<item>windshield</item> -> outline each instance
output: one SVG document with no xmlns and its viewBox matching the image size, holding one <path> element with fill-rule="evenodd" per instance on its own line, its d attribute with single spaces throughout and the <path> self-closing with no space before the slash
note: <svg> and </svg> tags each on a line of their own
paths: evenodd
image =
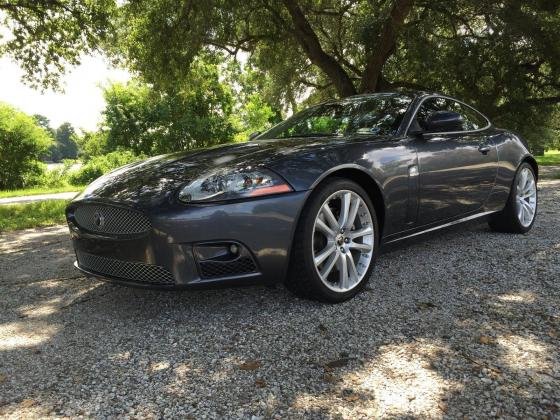
<svg viewBox="0 0 560 420">
<path fill-rule="evenodd" d="M 394 135 L 398 129 L 403 117 L 413 98 L 407 95 L 391 93 L 349 98 L 335 102 L 325 103 L 305 110 L 278 124 L 259 136 L 258 139 L 271 139 L 301 137 L 330 136 L 339 136 L 356 134 L 371 135 Z"/>
</svg>

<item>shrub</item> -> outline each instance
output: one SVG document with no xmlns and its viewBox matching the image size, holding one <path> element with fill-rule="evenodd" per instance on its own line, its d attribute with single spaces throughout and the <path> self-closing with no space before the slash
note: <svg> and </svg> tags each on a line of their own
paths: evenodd
<svg viewBox="0 0 560 420">
<path fill-rule="evenodd" d="M 71 159 L 64 159 L 61 166 L 59 166 L 53 169 L 47 170 L 37 179 L 33 185 L 50 188 L 57 187 L 63 187 L 69 185 L 69 175 L 72 168 L 78 161 Z"/>
<path fill-rule="evenodd" d="M 45 167 L 37 161 L 41 155 L 46 152 L 52 143 L 52 140 L 44 129 L 39 126 L 34 118 L 23 113 L 8 105 L 0 103 L 0 189 L 15 189 L 32 185 L 38 181 L 44 173 Z"/>
<path fill-rule="evenodd" d="M 81 185 L 88 184 L 104 174 L 114 169 L 135 161 L 142 159 L 142 156 L 138 156 L 129 151 L 117 151 L 94 157 L 88 161 L 79 169 L 69 173 L 69 182 L 74 185 Z"/>
</svg>

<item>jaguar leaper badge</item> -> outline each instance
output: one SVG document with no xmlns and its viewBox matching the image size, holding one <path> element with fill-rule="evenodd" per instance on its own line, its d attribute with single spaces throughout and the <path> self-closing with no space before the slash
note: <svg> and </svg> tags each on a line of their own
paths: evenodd
<svg viewBox="0 0 560 420">
<path fill-rule="evenodd" d="M 105 224 L 105 218 L 103 214 L 100 212 L 98 211 L 94 213 L 94 225 L 98 228 L 103 228 Z"/>
</svg>

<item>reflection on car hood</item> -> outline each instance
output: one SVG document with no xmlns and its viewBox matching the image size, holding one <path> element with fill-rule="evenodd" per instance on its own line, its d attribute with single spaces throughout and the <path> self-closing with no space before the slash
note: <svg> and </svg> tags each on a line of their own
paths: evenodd
<svg viewBox="0 0 560 420">
<path fill-rule="evenodd" d="M 172 200 L 179 187 L 204 174 L 222 167 L 253 166 L 265 165 L 273 160 L 280 159 L 303 150 L 342 143 L 349 139 L 339 137 L 322 137 L 316 138 L 269 140 L 230 144 L 214 147 L 153 157 L 144 161 L 125 166 L 103 176 L 92 183 L 75 199 L 99 199 L 115 201 L 136 205 L 141 207 L 158 205 L 166 201 Z"/>
</svg>

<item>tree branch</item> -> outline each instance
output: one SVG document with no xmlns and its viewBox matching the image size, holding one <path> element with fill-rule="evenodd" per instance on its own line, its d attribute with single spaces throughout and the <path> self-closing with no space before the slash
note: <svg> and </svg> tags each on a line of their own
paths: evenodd
<svg viewBox="0 0 560 420">
<path fill-rule="evenodd" d="M 325 52 L 320 44 L 319 40 L 298 4 L 296 0 L 282 0 L 287 9 L 292 19 L 294 26 L 294 35 L 296 40 L 301 46 L 313 64 L 319 67 L 329 78 L 332 82 L 340 96 L 344 97 L 352 95 L 356 93 L 355 87 L 350 77 L 339 63 L 330 55 Z"/>
<path fill-rule="evenodd" d="M 404 23 L 404 21 L 412 9 L 414 0 L 395 0 L 389 16 L 385 21 L 378 41 L 372 50 L 366 62 L 366 67 L 363 74 L 360 89 L 361 92 L 375 92 L 385 63 L 395 50 L 397 37 Z"/>
</svg>

